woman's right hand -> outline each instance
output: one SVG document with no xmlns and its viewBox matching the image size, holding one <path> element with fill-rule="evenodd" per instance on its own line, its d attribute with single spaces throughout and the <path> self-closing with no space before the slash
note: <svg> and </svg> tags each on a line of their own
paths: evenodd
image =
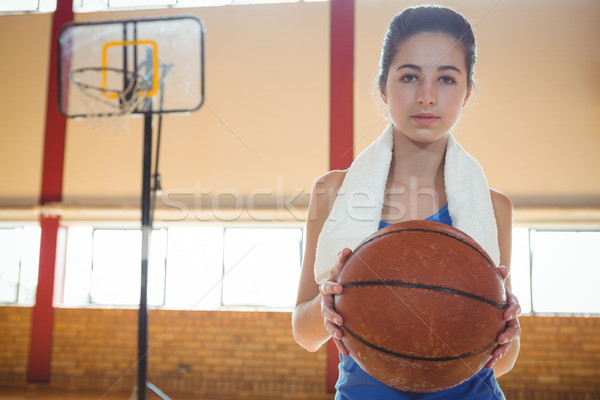
<svg viewBox="0 0 600 400">
<path fill-rule="evenodd" d="M 334 301 L 334 295 L 338 295 L 342 293 L 343 289 L 342 285 L 337 282 L 345 261 L 352 252 L 349 248 L 344 248 L 338 255 L 338 259 L 328 280 L 324 282 L 318 287 L 321 295 L 321 312 L 326 330 L 331 334 L 334 342 L 340 353 L 344 356 L 348 356 L 349 353 L 342 341 L 343 332 L 340 328 L 343 324 L 343 318 L 333 309 Z"/>
</svg>

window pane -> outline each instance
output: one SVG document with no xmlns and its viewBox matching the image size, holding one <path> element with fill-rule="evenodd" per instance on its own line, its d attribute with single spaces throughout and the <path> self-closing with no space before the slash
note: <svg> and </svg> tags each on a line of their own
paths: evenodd
<svg viewBox="0 0 600 400">
<path fill-rule="evenodd" d="M 225 273 L 223 288 L 223 306 L 247 305 L 282 307 L 292 307 L 295 301 L 296 293 L 300 270 L 302 229 L 227 229 L 225 233 L 224 261 Z"/>
<path fill-rule="evenodd" d="M 531 313 L 530 271 L 529 231 L 529 228 L 514 228 L 512 234 L 512 244 L 511 275 L 510 279 L 513 292 L 518 298 L 523 313 Z"/>
<path fill-rule="evenodd" d="M 66 263 L 63 304 L 70 306 L 75 306 L 88 304 L 90 300 L 91 269 L 92 263 L 93 233 L 92 227 L 72 227 L 68 229 Z"/>
<path fill-rule="evenodd" d="M 534 312 L 600 313 L 600 294 L 596 288 L 600 281 L 600 259 L 597 254 L 597 250 L 600 246 L 600 232 L 566 232 L 532 231 L 533 271 L 533 296 Z"/>
<path fill-rule="evenodd" d="M 38 0 L 0 0 L 0 11 L 34 11 L 38 9 Z"/>
<path fill-rule="evenodd" d="M 106 4 L 110 7 L 132 7 L 143 8 L 147 6 L 166 5 L 173 5 L 177 3 L 177 0 L 104 0 Z"/>
<path fill-rule="evenodd" d="M 216 6 L 220 6 L 224 5 L 231 4 L 232 0 L 178 0 L 178 6 L 185 7 L 195 7 Z"/>
<path fill-rule="evenodd" d="M 17 303 L 23 305 L 33 305 L 35 301 L 39 263 L 39 252 L 41 229 L 37 226 L 31 226 L 22 228 L 0 229 L 0 302 L 4 302 Z"/>
<path fill-rule="evenodd" d="M 112 8 L 116 8 L 125 7 L 141 9 L 152 7 L 168 6 L 185 7 L 201 7 L 246 4 L 284 3 L 304 1 L 305 2 L 320 2 L 328 0 L 76 0 L 74 8 L 79 12 L 103 10 L 108 10 Z"/>
<path fill-rule="evenodd" d="M 168 240 L 166 290 L 166 298 L 165 305 L 172 308 L 191 309 L 215 309 L 221 306 L 221 291 L 223 243 L 223 227 L 175 227 L 168 230 Z"/>
<path fill-rule="evenodd" d="M 153 230 L 151 237 L 148 271 L 148 305 L 158 306 L 164 304 L 165 292 L 165 272 L 167 241 L 167 229 L 161 229 L 159 230 Z M 138 305 L 139 303 L 139 293 L 138 295 Z M 141 246 L 139 250 L 141 252 Z"/>
<path fill-rule="evenodd" d="M 20 270 L 19 233 L 19 229 L 0 229 L 0 302 L 17 302 L 17 297 L 19 276 Z"/>
<path fill-rule="evenodd" d="M 95 230 L 93 236 L 93 262 L 91 288 L 90 293 L 92 301 L 99 304 L 111 304 L 134 305 L 139 304 L 140 292 L 141 256 L 141 231 L 127 230 Z"/>
<path fill-rule="evenodd" d="M 39 267 L 39 254 L 41 235 L 41 228 L 37 226 L 24 227 L 21 231 L 21 241 L 20 245 L 21 259 L 20 282 L 19 286 L 18 303 L 24 305 L 31 305 L 35 304 L 36 293 Z"/>
<path fill-rule="evenodd" d="M 141 230 L 113 230 L 109 229 L 95 230 L 91 227 L 70 227 L 68 233 L 64 296 L 64 305 L 71 306 L 85 305 L 91 303 L 107 305 L 138 305 L 140 296 L 141 262 Z M 167 231 L 163 229 L 153 231 L 150 244 L 150 256 L 148 268 L 148 305 L 162 305 L 164 301 L 164 289 Z"/>
</svg>

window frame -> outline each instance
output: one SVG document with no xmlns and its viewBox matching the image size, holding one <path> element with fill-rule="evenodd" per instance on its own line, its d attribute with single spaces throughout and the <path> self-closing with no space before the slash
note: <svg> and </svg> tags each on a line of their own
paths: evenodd
<svg viewBox="0 0 600 400">
<path fill-rule="evenodd" d="M 532 242 L 532 232 L 600 232 L 600 226 L 595 224 L 575 224 L 565 223 L 545 224 L 517 222 L 512 228 L 525 228 L 527 232 L 527 242 L 528 252 L 527 271 L 529 280 L 527 289 L 530 297 L 530 312 L 523 313 L 523 315 L 539 316 L 563 316 L 600 317 L 600 312 L 561 312 L 537 311 L 535 304 L 535 298 L 536 294 L 534 278 L 533 261 L 535 254 Z M 296 221 L 291 221 L 283 223 L 267 223 L 263 224 L 253 223 L 205 224 L 190 224 L 186 223 L 172 224 L 156 224 L 155 230 L 166 229 L 166 245 L 168 249 L 169 239 L 168 228 L 185 226 L 194 227 L 222 227 L 221 233 L 224 239 L 228 229 L 271 229 L 275 228 L 286 229 L 300 229 L 299 246 L 299 263 L 301 268 L 304 256 L 303 251 L 306 241 L 306 231 L 303 223 Z M 81 227 L 90 227 L 92 237 L 95 230 L 129 230 L 140 231 L 138 224 L 122 221 L 111 223 L 86 223 L 80 222 L 61 225 L 66 228 Z M 223 299 L 224 261 L 223 257 L 225 250 L 224 245 L 221 251 L 221 260 L 222 264 L 221 275 L 219 282 L 220 300 L 217 309 L 222 310 L 236 309 L 267 311 L 273 309 L 282 310 L 282 307 L 272 307 L 256 305 L 242 305 L 230 306 L 224 305 Z M 133 305 L 125 305 L 94 303 L 91 298 L 91 281 L 88 288 L 87 302 L 78 304 L 60 304 L 59 307 L 92 308 L 107 308 L 114 307 L 131 308 Z M 163 302 L 159 305 L 150 305 L 149 308 L 168 309 L 185 309 L 183 308 L 170 306 L 167 301 L 167 284 L 169 264 L 168 256 L 165 252 L 164 264 L 165 272 L 162 284 L 163 290 Z M 36 222 L 30 221 L 26 222 L 5 222 L 0 224 L 0 229 L 21 229 L 33 226 L 39 227 Z M 22 302 L 17 291 L 17 299 L 11 302 L 3 301 L 0 305 L 5 306 L 31 306 L 31 304 Z M 90 266 L 90 275 L 93 267 Z"/>
<path fill-rule="evenodd" d="M 533 225 L 526 227 L 528 229 L 529 249 L 529 288 L 530 306 L 531 312 L 525 314 L 523 315 L 540 316 L 554 316 L 577 317 L 600 317 L 600 310 L 597 312 L 575 312 L 553 311 L 536 311 L 535 306 L 534 268 L 535 254 L 532 243 L 532 231 L 537 232 L 555 232 L 574 233 L 589 232 L 600 233 L 600 227 L 593 225 L 585 226 L 587 225 L 553 224 L 547 224 L 543 225 Z"/>
<path fill-rule="evenodd" d="M 304 244 L 306 234 L 304 226 L 293 222 L 281 224 L 233 224 L 219 225 L 215 224 L 189 225 L 189 227 L 216 227 L 221 228 L 222 247 L 220 257 L 220 272 L 219 281 L 212 286 L 218 286 L 219 294 L 219 304 L 209 309 L 228 310 L 249 310 L 253 311 L 282 310 L 289 310 L 294 306 L 272 306 L 257 304 L 244 304 L 228 305 L 224 303 L 223 291 L 225 288 L 223 283 L 230 271 L 225 271 L 225 254 L 226 250 L 225 241 L 228 230 L 252 229 L 250 230 L 265 229 L 299 230 L 298 246 L 299 258 L 299 272 L 302 265 Z M 92 285 L 94 263 L 93 259 L 94 255 L 93 237 L 97 231 L 134 231 L 141 232 L 140 228 L 127 225 L 107 225 L 96 226 L 84 224 L 78 224 L 67 228 L 89 226 L 92 245 L 90 257 L 90 280 L 87 290 L 87 301 L 83 303 L 64 303 L 59 305 L 60 307 L 77 308 L 126 308 L 137 307 L 137 305 L 127 304 L 93 302 Z M 170 239 L 169 234 L 169 228 L 186 226 L 177 224 L 169 225 L 160 224 L 154 227 L 153 231 L 166 230 L 165 244 L 164 272 L 161 284 L 163 295 L 161 304 L 148 304 L 149 309 L 184 309 L 169 304 L 167 297 L 169 273 L 169 265 L 168 248 Z M 195 309 L 200 300 L 190 308 Z M 68 279 L 66 271 L 64 279 Z"/>
</svg>

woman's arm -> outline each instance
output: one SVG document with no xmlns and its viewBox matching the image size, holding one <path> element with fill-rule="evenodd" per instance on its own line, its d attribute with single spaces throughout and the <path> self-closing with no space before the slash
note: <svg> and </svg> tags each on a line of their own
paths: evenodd
<svg viewBox="0 0 600 400">
<path fill-rule="evenodd" d="M 306 240 L 302 268 L 298 290 L 297 300 L 292 317 L 292 325 L 294 338 L 296 342 L 308 351 L 316 351 L 331 337 L 332 333 L 336 336 L 338 328 L 330 326 L 331 332 L 325 326 L 324 319 L 342 318 L 338 315 L 332 313 L 331 308 L 323 307 L 324 299 L 319 286 L 315 281 L 314 272 L 314 266 L 317 242 L 324 223 L 329 215 L 335 198 L 345 176 L 346 171 L 331 171 L 318 179 L 312 189 L 306 225 Z M 331 293 L 341 293 L 341 286 L 329 282 L 322 285 L 321 290 Z"/>
<path fill-rule="evenodd" d="M 496 219 L 498 231 L 498 238 L 500 254 L 500 272 L 505 281 L 507 289 L 507 296 L 508 306 L 504 313 L 504 318 L 507 322 L 507 329 L 499 335 L 498 342 L 500 345 L 494 352 L 494 357 L 486 367 L 491 368 L 493 365 L 495 377 L 498 377 L 510 371 L 513 367 L 516 361 L 520 347 L 520 339 L 521 329 L 519 324 L 518 317 L 521 311 L 517 298 L 512 294 L 512 290 L 510 276 L 510 269 L 512 238 L 512 204 L 508 197 L 501 193 L 491 189 L 492 201 Z"/>
</svg>

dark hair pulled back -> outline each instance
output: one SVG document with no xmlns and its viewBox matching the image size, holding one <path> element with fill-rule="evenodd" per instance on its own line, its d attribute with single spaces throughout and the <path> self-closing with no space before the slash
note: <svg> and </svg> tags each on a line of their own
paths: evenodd
<svg viewBox="0 0 600 400">
<path fill-rule="evenodd" d="M 411 7 L 406 9 L 392 19 L 389 26 L 383 42 L 378 79 L 378 87 L 384 92 L 390 66 L 401 44 L 414 35 L 425 32 L 438 32 L 450 35 L 463 45 L 464 49 L 465 65 L 467 69 L 468 85 L 473 84 L 473 71 L 476 58 L 476 45 L 473 31 L 469 22 L 462 15 L 451 9 L 439 6 L 426 6 Z"/>
</svg>

